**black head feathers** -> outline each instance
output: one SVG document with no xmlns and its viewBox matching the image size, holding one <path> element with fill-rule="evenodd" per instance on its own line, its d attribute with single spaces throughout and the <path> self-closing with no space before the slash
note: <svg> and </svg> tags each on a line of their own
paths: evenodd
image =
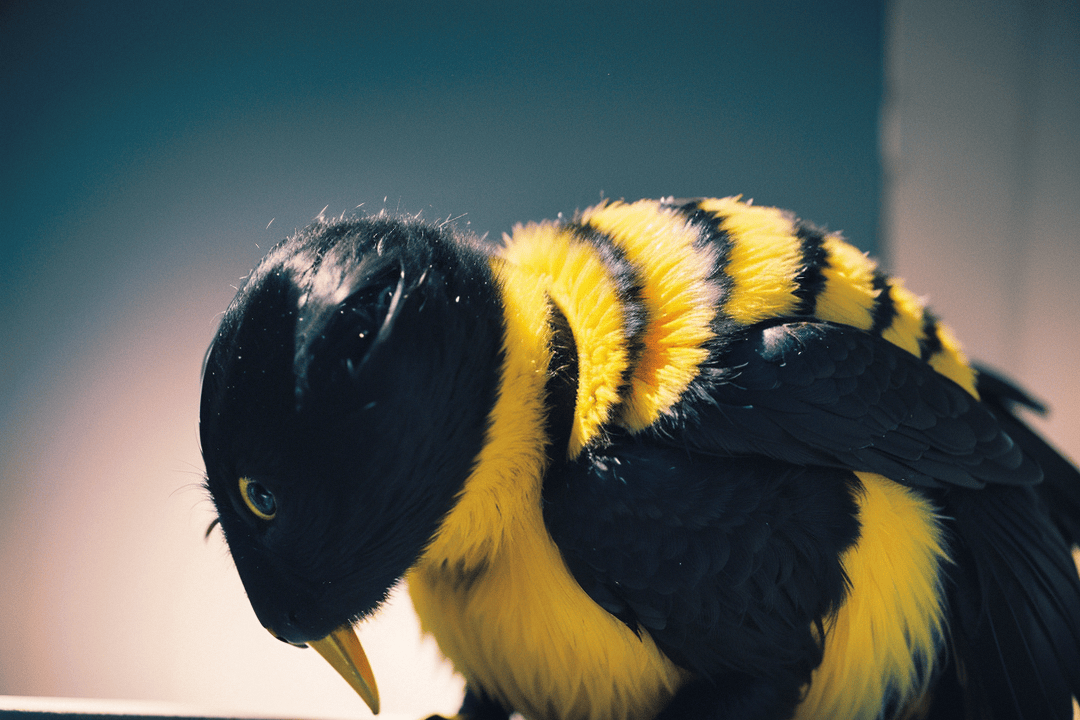
<svg viewBox="0 0 1080 720">
<path fill-rule="evenodd" d="M 274 248 L 254 271 L 228 311 L 205 362 L 201 436 L 211 492 L 246 589 L 263 624 L 287 640 L 302 641 L 321 636 L 357 614 L 374 608 L 417 556 L 464 481 L 479 450 L 497 382 L 502 334 L 488 260 L 479 245 L 442 228 L 385 215 L 368 218 L 317 222 Z"/>
</svg>

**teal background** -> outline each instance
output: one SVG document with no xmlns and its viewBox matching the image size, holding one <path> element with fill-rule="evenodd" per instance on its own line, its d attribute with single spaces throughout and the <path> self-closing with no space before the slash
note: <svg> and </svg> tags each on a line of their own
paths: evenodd
<svg viewBox="0 0 1080 720">
<path fill-rule="evenodd" d="M 601 199 L 736 194 L 787 208 L 844 233 L 866 249 L 876 248 L 881 179 L 877 137 L 882 80 L 882 2 L 539 3 L 525 10 L 506 3 L 303 3 L 129 2 L 67 3 L 11 2 L 0 11 L 0 203 L 4 275 L 0 299 L 0 333 L 9 340 L 0 352 L 0 395 L 7 410 L 42 364 L 51 364 L 66 341 L 90 342 L 95 327 L 152 300 L 160 273 L 220 273 L 224 284 L 258 259 L 251 242 L 279 239 L 326 208 L 330 214 L 383 207 L 444 218 L 497 237 L 517 222 L 571 213 Z"/>
</svg>

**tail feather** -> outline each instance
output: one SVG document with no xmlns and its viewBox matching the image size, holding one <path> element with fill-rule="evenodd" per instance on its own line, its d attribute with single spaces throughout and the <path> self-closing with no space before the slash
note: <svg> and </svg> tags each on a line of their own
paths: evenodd
<svg viewBox="0 0 1080 720">
<path fill-rule="evenodd" d="M 1048 520 L 1034 491 L 1028 488 L 1000 488 L 992 492 L 958 493 L 948 509 L 954 514 L 956 534 L 956 556 L 950 600 L 955 620 L 952 634 L 962 675 L 966 680 L 966 699 L 979 708 L 978 717 L 1030 719 L 1072 718 L 1072 697 L 1080 694 L 1080 581 L 1067 546 L 1056 527 Z"/>
<path fill-rule="evenodd" d="M 1074 698 L 1080 695 L 1080 579 L 1070 551 L 1080 540 L 1080 470 L 1019 419 L 1021 407 L 1043 414 L 1045 407 L 1000 375 L 980 367 L 977 388 L 984 403 L 990 407 L 1005 431 L 1027 456 L 1038 462 L 1044 472 L 1044 482 L 1032 487 L 989 487 L 981 491 L 955 490 L 944 496 L 944 512 L 951 516 L 953 565 L 949 568 L 950 640 L 953 650 L 949 660 L 957 672 L 940 680 L 930 717 L 945 717 L 938 711 L 963 703 L 966 717 L 999 720 L 1072 719 Z"/>
<path fill-rule="evenodd" d="M 1005 378 L 984 367 L 978 367 L 977 388 L 983 401 L 994 410 L 1002 427 L 1024 452 L 1040 465 L 1044 474 L 1044 480 L 1038 487 L 1038 494 L 1044 501 L 1054 523 L 1071 546 L 1080 545 L 1080 470 L 1061 453 L 1055 449 L 1021 420 L 1017 411 L 1020 406 L 1040 414 L 1046 414 L 1046 407 Z"/>
</svg>

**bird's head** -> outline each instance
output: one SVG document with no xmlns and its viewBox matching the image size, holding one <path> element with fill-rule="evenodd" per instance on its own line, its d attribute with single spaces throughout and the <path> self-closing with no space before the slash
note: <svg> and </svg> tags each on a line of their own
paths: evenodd
<svg viewBox="0 0 1080 720">
<path fill-rule="evenodd" d="M 254 270 L 225 315 L 205 362 L 199 429 L 209 488 L 230 550 L 257 617 L 278 639 L 323 650 L 352 642 L 351 624 L 373 612 L 423 551 L 463 485 L 482 444 L 497 385 L 502 333 L 488 261 L 479 246 L 420 221 L 381 216 L 315 224 L 276 246 Z"/>
</svg>

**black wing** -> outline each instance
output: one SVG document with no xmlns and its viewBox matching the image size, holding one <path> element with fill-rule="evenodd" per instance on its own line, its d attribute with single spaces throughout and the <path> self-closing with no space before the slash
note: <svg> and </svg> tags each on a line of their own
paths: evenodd
<svg viewBox="0 0 1080 720">
<path fill-rule="evenodd" d="M 769 678 L 787 677 L 795 696 L 821 658 L 821 648 L 811 628 L 842 601 L 846 582 L 838 557 L 857 536 L 856 508 L 851 492 L 854 475 L 840 469 L 800 467 L 759 458 L 719 458 L 691 453 L 644 440 L 617 436 L 608 446 L 552 468 L 544 482 L 545 521 L 570 570 L 589 597 L 634 629 L 645 629 L 674 662 L 713 679 L 730 672 Z"/>
<path fill-rule="evenodd" d="M 652 428 L 656 438 L 697 451 L 722 455 L 761 455 L 798 464 L 815 464 L 873 472 L 910 485 L 926 487 L 956 486 L 977 488 L 992 484 L 1023 485 L 1038 483 L 1042 476 L 1038 464 L 1022 452 L 989 408 L 915 356 L 873 334 L 846 326 L 823 322 L 782 322 L 756 325 L 739 332 L 705 369 L 675 411 Z"/>
</svg>

